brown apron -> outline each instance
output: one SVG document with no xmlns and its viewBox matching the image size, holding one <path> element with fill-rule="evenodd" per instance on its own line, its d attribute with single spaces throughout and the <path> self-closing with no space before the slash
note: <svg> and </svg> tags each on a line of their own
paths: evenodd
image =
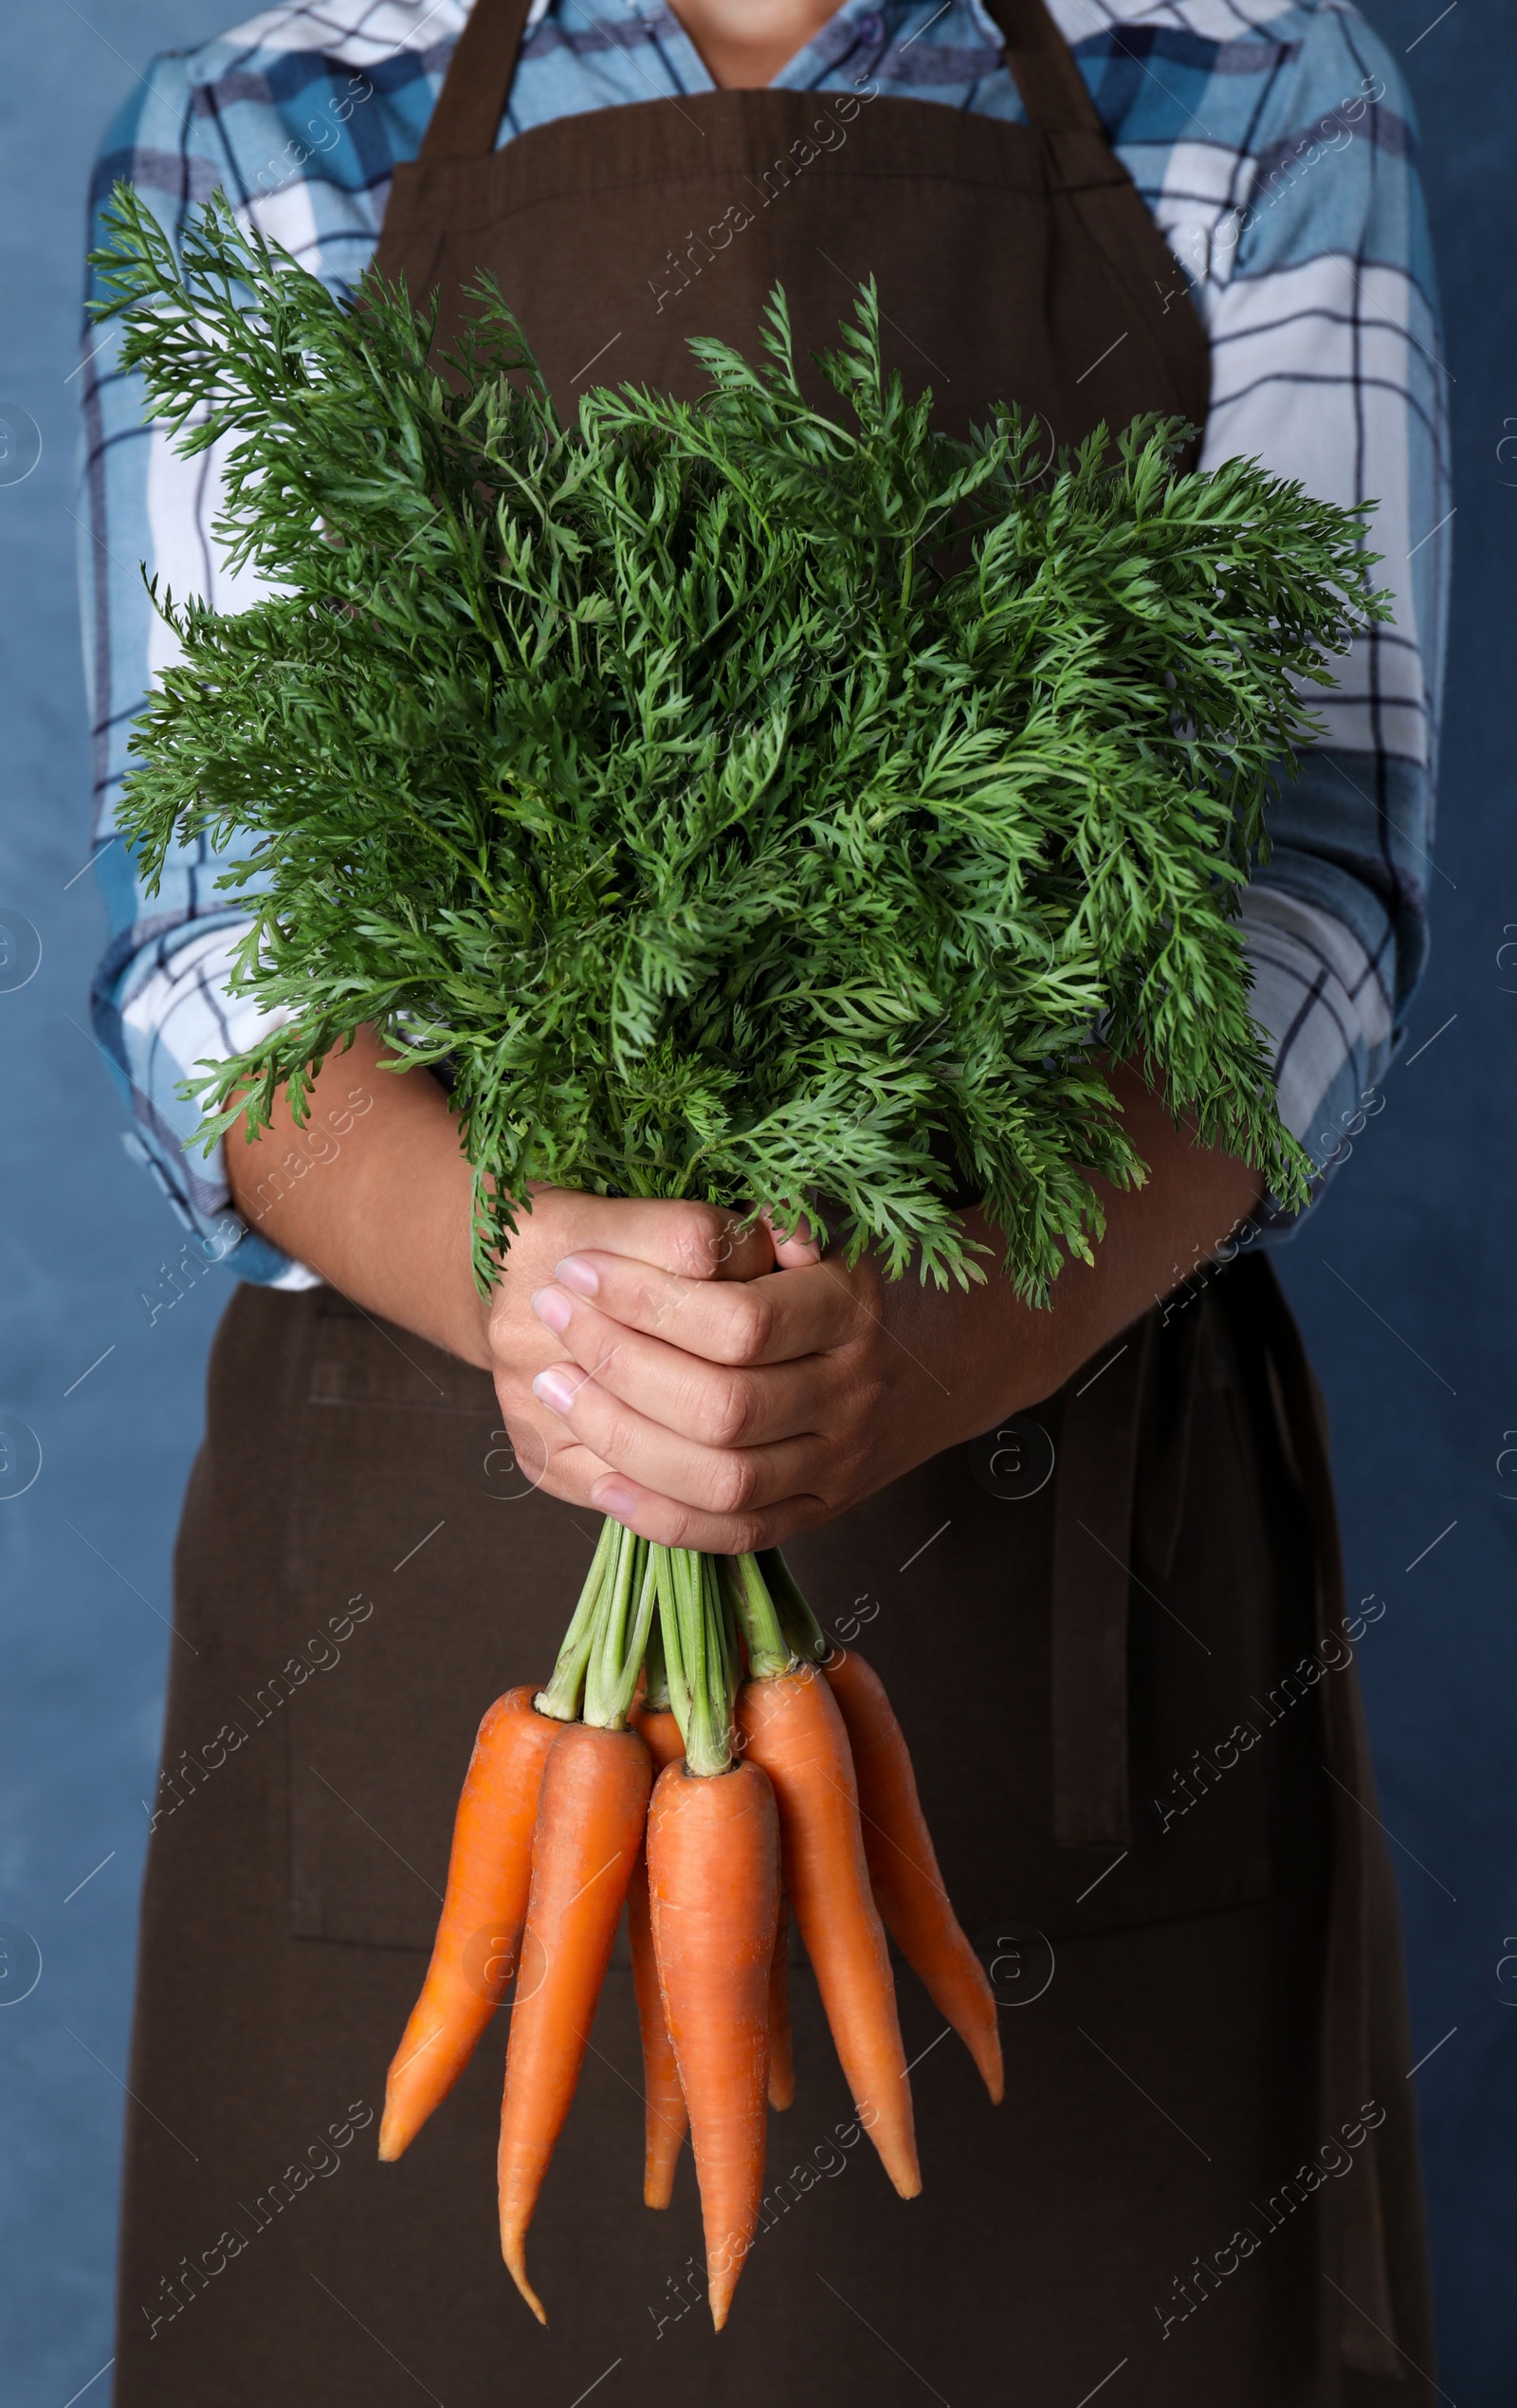
<svg viewBox="0 0 1517 2408">
<path fill-rule="evenodd" d="M 860 2141 L 805 1961 L 795 1962 L 797 2104 L 772 2126 L 766 2214 L 725 2337 L 703 2310 L 698 2205 L 687 2154 L 667 2215 L 641 2207 L 641 2062 L 624 1943 L 532 2233 L 532 2270 L 555 2322 L 537 2329 L 499 2264 L 492 2159 L 505 2018 L 398 2168 L 374 2161 L 374 2114 L 434 1926 L 454 1800 L 479 1712 L 503 1686 L 545 1676 L 594 1539 L 594 1517 L 539 1496 L 514 1467 L 488 1379 L 322 1291 L 238 1290 L 215 1343 L 207 1437 L 185 1508 L 164 1775 L 147 1872 L 128 2141 L 116 2397 L 124 2408 L 513 2402 L 665 2401 L 668 2408 L 1016 2399 L 1070 2408 L 1108 2383 L 1112 2408 L 1430 2401 L 1432 2359 L 1396 1908 L 1348 1649 L 1319 1399 L 1272 1273 L 1248 1259 L 1148 1314 L 1035 1413 L 926 1462 L 865 1507 L 786 1550 L 828 1628 L 877 1664 L 905 1723 L 949 1888 L 1001 2000 L 1009 2097 L 996 2111 L 906 1969 L 898 1968 L 926 2188 L 903 2205 Z M 1057 443 L 1145 409 L 1205 417 L 1205 339 L 1041 0 L 996 0 L 1030 124 L 1013 127 L 927 103 L 793 92 L 717 92 L 558 119 L 495 152 L 525 0 L 478 0 L 416 163 L 396 171 L 380 263 L 456 318 L 460 284 L 492 268 L 566 408 L 591 376 L 695 389 L 685 336 L 714 333 L 748 349 L 772 283 L 785 284 L 800 352 L 832 342 L 857 278 L 877 276 L 894 364 L 960 429 L 1003 395 L 1039 411 Z"/>
</svg>

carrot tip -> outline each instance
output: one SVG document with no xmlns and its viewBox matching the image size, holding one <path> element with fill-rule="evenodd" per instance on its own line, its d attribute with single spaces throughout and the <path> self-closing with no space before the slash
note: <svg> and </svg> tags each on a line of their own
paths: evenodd
<svg viewBox="0 0 1517 2408">
<path fill-rule="evenodd" d="M 920 2195 L 923 2185 L 914 2136 L 908 2124 L 905 2132 L 888 2132 L 878 2127 L 878 2111 L 855 2105 L 855 2114 L 869 2131 L 883 2168 L 896 2192 L 902 2198 L 912 2198 Z"/>
<path fill-rule="evenodd" d="M 993 2104 L 1000 2105 L 1004 2097 L 1004 2066 L 998 2032 L 993 2031 L 965 2040 L 984 2082 Z"/>
<path fill-rule="evenodd" d="M 540 2325 L 546 2326 L 548 2322 L 544 2307 L 528 2280 L 522 2249 L 519 2242 L 513 2245 L 503 2244 L 503 2254 L 508 2270 L 521 2295 L 529 2307 Z"/>
<path fill-rule="evenodd" d="M 795 2084 L 793 2076 L 786 2080 L 778 2080 L 772 2071 L 768 2090 L 768 2104 L 773 2110 L 783 2112 L 793 2105 L 795 2096 Z"/>
<path fill-rule="evenodd" d="M 414 2135 L 405 2128 L 402 2120 L 392 2111 L 386 2114 L 382 2120 L 378 2144 L 378 2156 L 381 2162 L 392 2162 L 399 2160 Z"/>
</svg>

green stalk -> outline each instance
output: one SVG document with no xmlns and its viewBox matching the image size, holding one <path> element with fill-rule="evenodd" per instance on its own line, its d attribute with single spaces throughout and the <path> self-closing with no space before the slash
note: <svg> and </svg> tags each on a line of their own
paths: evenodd
<svg viewBox="0 0 1517 2408">
<path fill-rule="evenodd" d="M 729 1736 L 722 1717 L 720 1698 L 725 1691 L 724 1673 L 720 1662 L 720 1629 L 713 1627 L 707 1609 L 707 1587 L 703 1557 L 691 1551 L 679 1550 L 675 1557 L 678 1574 L 678 1612 L 683 1658 L 688 1681 L 687 1726 L 685 1731 L 686 1763 L 692 1772 L 708 1776 L 725 1770 L 730 1757 Z"/>
<path fill-rule="evenodd" d="M 650 1563 L 648 1542 L 624 1530 L 620 1534 L 615 1574 L 604 1587 L 596 1637 L 587 1671 L 583 1718 L 587 1724 L 617 1731 L 625 1729 L 648 1637 L 656 1595 L 656 1577 Z"/>
<path fill-rule="evenodd" d="M 659 1620 L 662 1650 L 665 1661 L 665 1680 L 670 1706 L 683 1737 L 686 1735 L 689 1717 L 689 1681 L 686 1669 L 678 1605 L 678 1576 L 676 1571 L 676 1551 L 656 1544 L 649 1550 L 655 1570 L 660 1613 Z"/>
<path fill-rule="evenodd" d="M 669 1699 L 683 1737 L 687 1767 L 693 1773 L 708 1777 L 725 1772 L 731 1764 L 731 1710 L 735 1690 L 735 1650 L 713 1560 L 688 1550 L 654 1547 L 651 1552 L 655 1563 Z"/>
<path fill-rule="evenodd" d="M 699 1559 L 703 1619 L 709 1668 L 706 1693 L 710 1756 L 715 1770 L 731 1769 L 733 1713 L 742 1671 L 735 1614 L 721 1579 L 721 1558 L 702 1553 Z M 705 1755 L 708 1741 L 704 1734 L 699 1741 Z"/>
<path fill-rule="evenodd" d="M 829 1645 L 777 1548 L 732 1559 L 650 1545 L 608 1516 L 551 1680 L 535 1701 L 539 1712 L 618 1731 L 626 1727 L 640 1667 L 647 1665 L 647 1704 L 674 1711 L 691 1772 L 714 1776 L 730 1767 L 732 1712 L 741 1667 L 738 1641 L 740 1632 L 752 1679 L 777 1677 L 800 1660 L 818 1661 Z"/>
<path fill-rule="evenodd" d="M 755 1559 L 776 1607 L 781 1627 L 792 1652 L 803 1661 L 819 1662 L 830 1653 L 830 1644 L 777 1547 L 760 1551 Z"/>
<path fill-rule="evenodd" d="M 732 1719 L 738 1693 L 743 1675 L 735 1611 L 731 1601 L 724 1592 L 721 1573 L 722 1558 L 705 1556 L 702 1558 L 707 1585 L 708 1605 L 718 1618 L 722 1647 L 723 1728 L 730 1751 Z"/>
<path fill-rule="evenodd" d="M 665 1655 L 661 1617 L 654 1612 L 649 1625 L 644 1657 L 646 1682 L 644 1702 L 649 1711 L 670 1711 L 669 1684 Z M 654 1583 L 656 1600 L 656 1573 L 650 1548 L 648 1578 Z"/>
<path fill-rule="evenodd" d="M 577 1605 L 563 1641 L 550 1683 L 534 1700 L 537 1710 L 550 1717 L 568 1721 L 578 1719 L 582 1685 L 596 1630 L 596 1611 L 603 1587 L 614 1563 L 622 1526 L 606 1518 Z"/>
<path fill-rule="evenodd" d="M 586 1664 L 582 1716 L 586 1721 L 603 1722 L 603 1689 L 614 1682 L 625 1634 L 632 1581 L 637 1569 L 637 1542 L 624 1526 L 615 1526 L 612 1556 L 594 1620 L 590 1650 Z"/>
<path fill-rule="evenodd" d="M 749 1678 L 759 1680 L 777 1677 L 794 1668 L 795 1658 L 758 1559 L 753 1554 L 719 1559 L 722 1586 L 746 1647 Z"/>
</svg>

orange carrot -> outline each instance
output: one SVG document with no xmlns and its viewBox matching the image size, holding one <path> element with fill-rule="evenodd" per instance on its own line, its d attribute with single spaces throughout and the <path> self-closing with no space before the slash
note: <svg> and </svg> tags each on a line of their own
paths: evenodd
<svg viewBox="0 0 1517 2408">
<path fill-rule="evenodd" d="M 1004 2078 L 996 2002 L 986 1973 L 953 1914 L 921 1805 L 907 1746 L 883 1683 L 860 1655 L 835 1648 L 821 1666 L 847 1730 L 857 1787 L 864 1847 L 873 1894 L 885 1924 L 947 2020 L 968 2047 L 995 2103 L 1003 2097 Z"/>
<path fill-rule="evenodd" d="M 769 2062 L 768 2097 L 771 2107 L 781 2111 L 793 2105 L 795 2090 L 792 2025 L 788 1974 L 789 1909 L 787 1898 L 781 1892 L 776 1939 L 769 1976 Z"/>
<path fill-rule="evenodd" d="M 543 1761 L 564 1725 L 533 1710 L 537 1685 L 513 1688 L 494 1702 L 481 1723 L 458 1806 L 443 1908 L 425 1982 L 388 2075 L 379 2143 L 381 2160 L 398 2160 L 418 2130 L 458 2080 L 515 1971 L 530 1885 L 533 1833 Z"/>
<path fill-rule="evenodd" d="M 646 1851 L 640 1853 L 628 1887 L 628 1916 L 634 1987 L 639 2014 L 645 2080 L 645 2205 L 661 2210 L 670 2203 L 677 2160 L 689 2121 L 675 2054 L 665 2021 L 651 1926 Z M 683 1741 L 672 1711 L 633 1707 L 631 1720 L 649 1746 L 655 1775 L 683 1755 Z"/>
<path fill-rule="evenodd" d="M 737 1714 L 749 1757 L 770 1774 L 778 1807 L 784 1884 L 821 1992 L 831 2030 L 859 2115 L 901 2197 L 914 2197 L 921 2190 L 908 2083 L 884 1929 L 870 1893 L 847 1734 L 831 1690 L 813 1666 L 748 1683 L 739 1693 Z"/>
<path fill-rule="evenodd" d="M 512 2015 L 498 2159 L 502 2254 L 522 2296 L 544 2325 L 546 2312 L 526 2277 L 525 2236 L 552 2153 L 573 2098 L 632 1867 L 641 1846 L 651 1778 L 649 1751 L 638 1734 L 574 1722 L 562 1724 L 544 1766 L 533 1851 L 531 1891 L 521 1952 L 522 1973 Z"/>
<path fill-rule="evenodd" d="M 675 2048 L 687 2106 L 702 2202 L 710 2307 L 716 2330 L 722 2330 L 758 2224 L 763 2183 L 768 2052 L 768 1992 L 778 1909 L 779 1847 L 775 1794 L 764 1773 L 750 1759 L 719 1775 L 702 1777 L 674 1763 L 659 1776 L 649 1813 L 647 1847 L 652 1921 L 666 2020 Z"/>
</svg>

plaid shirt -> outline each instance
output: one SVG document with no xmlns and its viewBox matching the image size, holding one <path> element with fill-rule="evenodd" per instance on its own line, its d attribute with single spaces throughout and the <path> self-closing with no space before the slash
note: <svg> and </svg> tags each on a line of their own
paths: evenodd
<svg viewBox="0 0 1517 2408">
<path fill-rule="evenodd" d="M 1347 0 L 1051 0 L 1111 141 L 1169 243 L 1177 299 L 1188 285 L 1211 336 L 1214 391 L 1202 465 L 1249 454 L 1335 503 L 1379 498 L 1370 538 L 1397 600 L 1395 621 L 1362 641 L 1321 710 L 1327 733 L 1272 811 L 1273 855 L 1244 898 L 1256 1017 L 1270 1039 L 1283 1116 L 1328 1173 L 1396 1049 L 1425 957 L 1425 897 L 1449 543 L 1445 376 L 1412 111 L 1392 58 Z M 304 1285 L 312 1276 L 245 1226 L 231 1208 L 223 1159 L 183 1150 L 198 1115 L 175 1092 L 193 1066 L 247 1046 L 265 1023 L 254 1005 L 228 996 L 229 954 L 245 921 L 215 888 L 219 863 L 204 842 L 173 854 L 157 897 L 146 897 L 113 827 L 132 722 L 173 641 L 149 608 L 137 564 L 226 608 L 255 590 L 223 567 L 211 531 L 220 484 L 215 454 L 179 461 L 160 429 L 143 425 L 141 386 L 117 365 L 119 331 L 86 331 L 80 517 L 84 645 L 95 748 L 98 857 L 112 926 L 93 993 L 94 1027 L 119 1073 L 137 1125 L 123 1142 L 155 1176 L 201 1251 L 252 1279 Z M 216 188 L 334 287 L 351 288 L 374 253 L 394 164 L 414 156 L 466 14 L 465 0 L 310 0 L 267 10 L 217 41 L 155 61 L 106 135 L 91 193 L 92 225 L 116 178 L 132 180 L 173 233 Z M 980 0 L 847 0 L 776 80 L 786 89 L 880 92 L 1017 121 L 1023 111 Z M 711 88 L 699 53 L 662 0 L 536 0 L 500 140 L 563 115 Z"/>
</svg>

